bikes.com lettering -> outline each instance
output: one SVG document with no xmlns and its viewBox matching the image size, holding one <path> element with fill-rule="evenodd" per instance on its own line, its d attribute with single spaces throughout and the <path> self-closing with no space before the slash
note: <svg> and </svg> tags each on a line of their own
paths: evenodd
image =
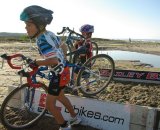
<svg viewBox="0 0 160 130">
<path fill-rule="evenodd" d="M 80 108 L 79 108 L 74 105 L 74 107 L 73 105 L 75 111 L 79 116 L 83 116 L 89 118 L 93 118 L 95 119 L 104 121 L 112 123 L 119 124 L 123 125 L 124 123 L 124 119 L 122 118 L 117 117 L 108 115 L 104 115 L 100 112 L 99 112 L 88 110 L 81 106 Z M 36 111 L 40 112 L 44 109 L 46 96 L 45 94 L 42 94 L 40 98 L 38 110 Z M 64 112 L 69 113 L 66 108 Z M 51 114 L 47 111 L 46 112 L 47 114 Z M 60 112 L 61 111 L 61 107 L 59 107 Z"/>
<path fill-rule="evenodd" d="M 117 117 L 108 115 L 103 115 L 101 114 L 103 113 L 99 112 L 88 110 L 83 107 L 79 108 L 74 105 L 75 106 L 73 106 L 75 111 L 79 116 L 83 116 L 89 118 L 94 118 L 95 119 L 104 121 L 112 123 L 119 124 L 123 125 L 124 123 L 124 119 L 122 118 Z M 69 113 L 66 108 L 65 111 L 67 113 Z"/>
</svg>

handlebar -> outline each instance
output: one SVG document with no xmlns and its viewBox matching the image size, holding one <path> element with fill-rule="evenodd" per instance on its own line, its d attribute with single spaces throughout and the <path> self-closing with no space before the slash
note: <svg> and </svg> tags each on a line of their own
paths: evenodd
<svg viewBox="0 0 160 130">
<path fill-rule="evenodd" d="M 62 34 L 66 31 L 66 27 L 63 27 L 61 32 L 57 32 L 58 35 Z"/>
<path fill-rule="evenodd" d="M 21 54 L 16 54 L 9 56 L 6 54 L 2 54 L 1 57 L 2 59 L 7 60 L 8 65 L 13 69 L 21 69 L 23 67 L 19 66 L 15 66 L 15 65 L 11 63 L 12 59 L 19 57 L 23 57 L 22 56 Z"/>
<path fill-rule="evenodd" d="M 27 57 L 21 54 L 14 54 L 12 55 L 2 54 L 1 57 L 3 60 L 7 60 L 8 65 L 13 69 L 20 69 L 22 70 L 18 71 L 18 75 L 23 76 L 21 77 L 26 77 L 27 79 L 28 84 L 31 86 L 35 87 L 39 87 L 42 85 L 39 83 L 33 83 L 32 80 L 32 76 L 35 75 L 38 70 L 38 67 L 30 68 L 33 69 L 29 72 L 30 71 L 26 72 L 25 73 L 24 69 L 22 69 L 22 66 L 16 66 L 12 63 L 12 59 L 19 57 L 22 58 L 23 61 L 26 61 L 26 64 L 30 65 L 29 64 L 29 60 L 32 60 Z"/>
<path fill-rule="evenodd" d="M 67 31 L 72 34 L 76 34 L 78 36 L 82 38 L 86 38 L 84 36 L 78 33 L 73 30 L 72 30 L 68 27 L 63 27 L 61 32 L 57 32 L 58 35 L 62 34 L 66 31 Z"/>
</svg>

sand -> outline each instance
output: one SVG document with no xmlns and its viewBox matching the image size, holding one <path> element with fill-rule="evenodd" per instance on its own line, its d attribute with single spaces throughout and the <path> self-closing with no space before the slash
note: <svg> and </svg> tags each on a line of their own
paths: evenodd
<svg viewBox="0 0 160 130">
<path fill-rule="evenodd" d="M 144 106 L 159 107 L 160 107 L 160 103 L 158 99 L 160 99 L 160 85 L 156 84 L 141 84 L 143 83 L 119 82 L 113 81 L 109 86 L 107 90 L 110 90 L 108 91 L 104 91 L 103 94 L 97 96 L 96 98 L 99 100 L 106 100 L 118 102 L 126 104 L 135 104 Z M 160 55 L 160 44 L 152 43 L 153 44 L 135 43 L 112 43 L 104 42 L 102 47 L 101 45 L 100 49 L 113 50 L 117 49 L 118 50 L 122 50 L 140 52 L 152 54 Z M 0 70 L 0 75 L 1 79 L 0 84 L 0 106 L 7 93 L 7 87 L 13 85 L 18 86 L 20 82 L 19 83 L 19 78 L 17 75 L 17 71 L 12 69 L 8 66 L 6 62 L 5 63 L 3 69 Z M 26 55 L 34 57 L 38 57 L 37 52 L 34 48 L 34 46 L 30 47 L 31 43 L 20 43 L 16 42 L 14 43 L 0 43 L 0 50 L 1 54 L 6 53 L 11 54 L 18 53 L 22 53 Z M 29 129 L 32 130 L 36 130 L 38 129 L 43 130 L 47 129 L 48 130 L 58 130 L 58 127 L 53 125 L 53 118 L 49 119 L 43 118 L 40 122 L 39 124 L 32 128 Z M 148 68 L 142 67 L 136 68 L 136 67 L 132 65 L 130 61 L 125 62 L 123 61 L 116 61 L 116 67 L 118 67 L 122 69 L 127 69 L 126 67 L 127 66 L 131 67 L 129 69 L 137 70 L 141 70 L 160 71 L 160 69 L 158 68 Z M 93 128 L 84 126 L 78 126 L 72 129 L 81 130 L 86 130 L 91 129 L 89 130 L 94 130 Z M 5 129 L 1 124 L 0 126 L 0 130 L 4 130 Z M 3 61 L 0 61 L 0 66 L 2 62 Z M 153 100 L 156 99 L 158 100 Z"/>
</svg>

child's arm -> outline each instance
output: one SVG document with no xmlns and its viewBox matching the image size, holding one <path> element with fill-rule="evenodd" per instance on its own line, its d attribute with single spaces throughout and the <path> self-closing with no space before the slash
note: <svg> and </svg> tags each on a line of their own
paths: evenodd
<svg viewBox="0 0 160 130">
<path fill-rule="evenodd" d="M 60 46 L 60 47 L 63 51 L 64 55 L 64 59 L 66 59 L 66 56 L 68 49 L 67 45 L 65 43 L 61 43 Z"/>
<path fill-rule="evenodd" d="M 50 66 L 57 65 L 59 61 L 58 60 L 55 56 L 54 58 L 44 59 L 38 59 L 35 61 L 38 66 Z"/>
</svg>

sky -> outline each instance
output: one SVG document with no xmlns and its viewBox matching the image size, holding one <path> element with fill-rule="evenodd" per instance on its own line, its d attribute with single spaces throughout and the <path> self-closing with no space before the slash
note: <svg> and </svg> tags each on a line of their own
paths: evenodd
<svg viewBox="0 0 160 130">
<path fill-rule="evenodd" d="M 80 33 L 79 30 L 80 26 L 84 24 L 89 24 L 94 25 L 95 31 L 92 36 L 96 38 L 117 39 L 129 39 L 127 38 L 136 39 L 160 39 L 160 0 L 0 0 L 0 14 L 1 18 L 0 23 L 0 32 L 26 33 L 25 26 L 24 22 L 20 21 L 19 16 L 23 9 L 28 6 L 33 5 L 38 5 L 51 10 L 54 12 L 53 16 L 53 20 L 51 24 L 47 26 L 47 30 L 49 30 L 55 33 L 62 31 L 62 27 L 68 27 Z"/>
</svg>

